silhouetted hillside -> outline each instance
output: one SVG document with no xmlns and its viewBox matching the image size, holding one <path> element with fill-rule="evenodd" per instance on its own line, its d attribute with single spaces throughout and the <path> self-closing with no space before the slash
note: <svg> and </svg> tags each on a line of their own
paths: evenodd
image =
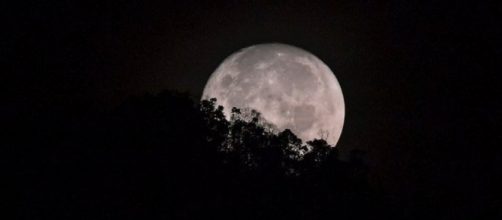
<svg viewBox="0 0 502 220">
<path fill-rule="evenodd" d="M 289 130 L 279 131 L 272 125 L 267 123 L 255 110 L 233 108 L 228 121 L 214 99 L 195 102 L 185 93 L 166 91 L 159 94 L 130 98 L 112 111 L 95 114 L 79 114 L 65 110 L 41 111 L 35 109 L 11 113 L 18 124 L 8 131 L 7 140 L 14 144 L 15 160 L 9 159 L 5 163 L 13 166 L 20 191 L 16 192 L 21 200 L 16 210 L 23 219 L 166 219 L 219 218 L 226 217 L 237 219 L 290 218 L 314 219 L 319 218 L 402 218 L 411 219 L 434 218 L 438 213 L 444 216 L 476 216 L 478 207 L 466 208 L 455 213 L 447 214 L 438 201 L 450 208 L 456 204 L 455 198 L 434 194 L 436 197 L 416 196 L 411 200 L 406 197 L 388 194 L 368 182 L 369 167 L 364 163 L 362 151 L 354 150 L 348 160 L 340 160 L 337 148 L 333 148 L 321 139 L 303 141 Z M 421 191 L 438 192 L 433 189 L 422 188 Z"/>
<path fill-rule="evenodd" d="M 112 112 L 83 117 L 58 119 L 50 114 L 36 116 L 26 122 L 31 139 L 24 141 L 25 153 L 22 157 L 18 172 L 23 188 L 19 210 L 24 218 L 140 219 L 211 217 L 229 217 L 236 218 L 295 217 L 312 218 L 327 215 L 345 216 L 364 215 L 378 210 L 377 196 L 368 185 L 366 179 L 367 167 L 358 160 L 344 161 L 338 160 L 338 152 L 323 140 L 314 140 L 304 143 L 289 130 L 277 131 L 263 120 L 258 112 L 251 110 L 232 109 L 231 121 L 227 121 L 220 106 L 216 106 L 214 99 L 194 103 L 187 94 L 166 91 L 157 95 L 148 95 L 128 99 Z"/>
</svg>

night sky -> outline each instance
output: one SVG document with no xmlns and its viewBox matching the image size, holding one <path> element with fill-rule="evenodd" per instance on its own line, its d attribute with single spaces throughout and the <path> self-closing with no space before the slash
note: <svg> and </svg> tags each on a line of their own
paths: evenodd
<svg viewBox="0 0 502 220">
<path fill-rule="evenodd" d="M 493 196 L 487 189 L 495 184 L 490 173 L 500 173 L 500 154 L 493 154 L 494 148 L 484 149 L 499 140 L 500 134 L 494 136 L 488 131 L 496 127 L 495 120 L 501 116 L 492 110 L 499 109 L 499 100 L 490 97 L 500 92 L 495 67 L 500 65 L 500 27 L 496 23 L 495 15 L 502 13 L 496 4 L 477 3 L 415 3 L 408 1 L 394 1 L 384 4 L 378 4 L 371 1 L 332 1 L 328 3 L 311 2 L 233 1 L 225 3 L 190 1 L 121 1 L 96 3 L 63 1 L 58 3 L 39 2 L 14 5 L 3 8 L 2 13 L 8 24 L 1 29 L 6 39 L 2 41 L 3 54 L 8 54 L 2 63 L 8 64 L 5 88 L 9 97 L 3 100 L 7 118 L 10 114 L 51 112 L 58 121 L 111 109 L 130 96 L 159 92 L 166 89 L 189 92 L 195 100 L 199 99 L 207 79 L 225 57 L 240 49 L 254 44 L 276 42 L 294 45 L 313 53 L 332 69 L 340 83 L 346 102 L 346 116 L 344 128 L 338 146 L 342 153 L 354 149 L 366 151 L 366 159 L 372 169 L 371 178 L 374 184 L 400 195 L 428 193 L 449 196 L 458 195 L 459 199 L 473 201 L 473 205 L 485 205 L 484 200 Z M 501 203 L 489 202 L 492 206 Z"/>
</svg>

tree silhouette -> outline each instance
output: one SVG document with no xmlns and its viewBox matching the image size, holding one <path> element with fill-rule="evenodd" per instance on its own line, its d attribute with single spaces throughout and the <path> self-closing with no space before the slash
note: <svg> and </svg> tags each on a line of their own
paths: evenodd
<svg viewBox="0 0 502 220">
<path fill-rule="evenodd" d="M 276 128 L 261 117 L 260 113 L 252 109 L 244 109 L 232 108 L 231 112 L 230 121 L 226 120 L 222 106 L 216 106 L 217 101 L 214 97 L 210 99 L 201 101 L 200 109 L 208 130 L 206 139 L 210 145 L 215 146 L 222 156 L 227 164 L 237 167 L 247 172 L 251 171 L 262 174 L 269 173 L 275 175 L 291 175 L 296 176 L 302 173 L 307 173 L 320 168 L 322 163 L 331 155 L 331 159 L 336 159 L 331 152 L 335 149 L 322 139 L 317 139 L 309 141 L 305 144 L 293 133 L 288 129 L 278 132 Z"/>
</svg>

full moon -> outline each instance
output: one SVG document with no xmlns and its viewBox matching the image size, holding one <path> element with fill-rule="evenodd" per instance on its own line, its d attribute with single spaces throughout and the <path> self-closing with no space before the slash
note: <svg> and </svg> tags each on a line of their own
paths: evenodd
<svg viewBox="0 0 502 220">
<path fill-rule="evenodd" d="M 239 50 L 224 60 L 210 77 L 204 89 L 202 99 L 217 98 L 217 104 L 224 106 L 224 114 L 229 120 L 232 107 L 256 109 L 266 121 L 274 125 L 280 130 L 289 129 L 304 141 L 322 138 L 334 147 L 338 141 L 344 124 L 345 110 L 344 98 L 338 81 L 330 68 L 314 55 L 302 49 L 288 45 L 276 43 L 255 45 Z"/>
</svg>

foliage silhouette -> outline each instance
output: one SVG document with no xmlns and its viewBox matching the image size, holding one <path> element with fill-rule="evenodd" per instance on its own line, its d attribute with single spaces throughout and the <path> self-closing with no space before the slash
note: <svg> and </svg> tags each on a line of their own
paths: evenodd
<svg viewBox="0 0 502 220">
<path fill-rule="evenodd" d="M 231 161 L 239 164 L 233 164 L 249 172 L 252 171 L 262 174 L 285 175 L 300 175 L 304 173 L 314 172 L 314 170 L 320 168 L 322 163 L 326 161 L 331 154 L 336 154 L 336 150 L 325 141 L 321 139 L 317 139 L 309 141 L 304 145 L 301 139 L 300 139 L 288 129 L 280 132 L 271 124 L 266 122 L 259 112 L 251 109 L 246 109 L 242 110 L 234 107 L 231 112 L 230 121 L 226 120 L 222 106 L 216 107 L 217 100 L 213 98 L 201 101 L 201 111 L 204 116 L 204 120 L 209 131 L 206 141 L 207 140 L 217 145 L 217 151 L 221 152 L 228 164 Z M 331 160 L 337 160 L 337 157 L 330 157 Z"/>
</svg>

